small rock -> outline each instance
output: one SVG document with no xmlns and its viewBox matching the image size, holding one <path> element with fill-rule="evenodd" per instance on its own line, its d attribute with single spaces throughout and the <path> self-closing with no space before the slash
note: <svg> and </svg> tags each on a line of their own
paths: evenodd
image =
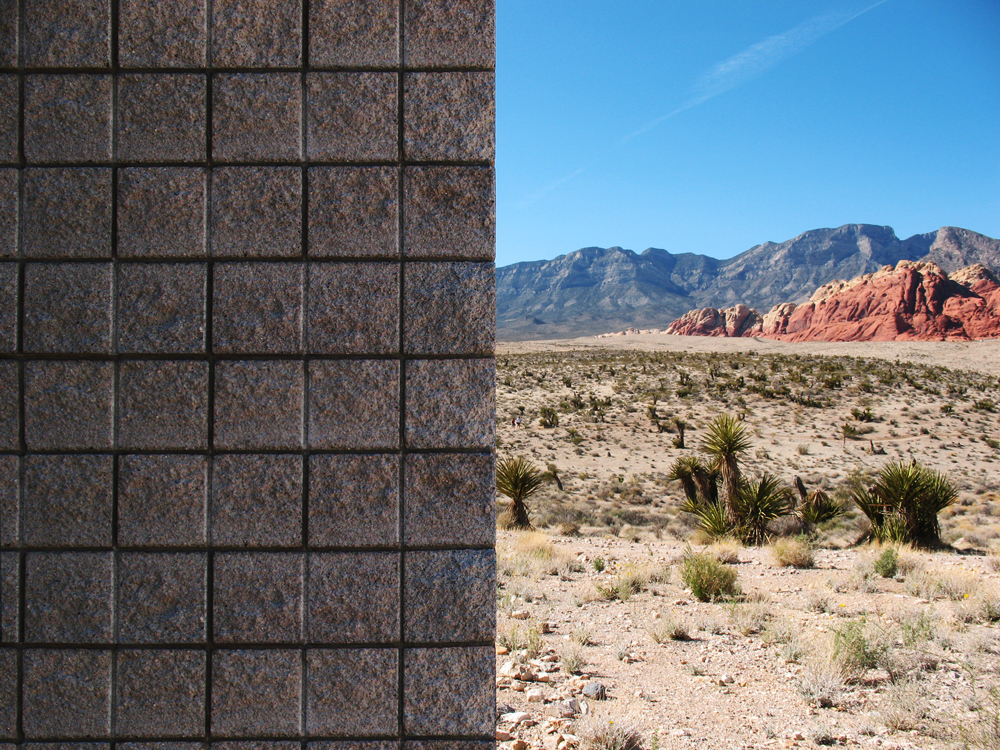
<svg viewBox="0 0 1000 750">
<path fill-rule="evenodd" d="M 531 718 L 531 715 L 526 712 L 512 712 L 501 715 L 500 721 L 505 722 L 509 722 L 514 725 L 518 725 Z"/>
<path fill-rule="evenodd" d="M 513 750 L 527 750 L 528 746 L 528 743 L 522 740 L 518 739 L 513 742 L 511 746 Z"/>
<path fill-rule="evenodd" d="M 559 718 L 572 718 L 576 712 L 563 702 L 555 702 L 545 707 L 545 714 Z"/>
<path fill-rule="evenodd" d="M 688 737 L 692 735 L 691 731 L 687 729 L 683 728 L 677 728 L 670 731 L 670 736 L 681 737 Z"/>
<path fill-rule="evenodd" d="M 733 684 L 735 680 L 730 674 L 724 674 L 719 678 L 718 683 L 720 686 Z"/>
<path fill-rule="evenodd" d="M 546 622 L 540 622 L 538 625 L 538 632 L 542 634 L 547 634 L 552 632 L 550 623 Z"/>
<path fill-rule="evenodd" d="M 505 647 L 501 646 L 497 646 L 495 650 L 496 655 L 509 655 L 509 649 Z"/>
<path fill-rule="evenodd" d="M 528 703 L 540 703 L 544 701 L 544 691 L 538 689 L 525 690 L 525 697 Z"/>
<path fill-rule="evenodd" d="M 595 700 L 606 700 L 607 695 L 605 686 L 599 682 L 591 682 L 584 687 L 582 692 L 585 697 Z"/>
<path fill-rule="evenodd" d="M 512 735 L 508 732 L 503 730 L 497 729 L 495 733 L 495 739 L 498 741 L 508 741 L 512 739 Z"/>
<path fill-rule="evenodd" d="M 518 620 L 527 620 L 529 617 L 529 613 L 523 610 L 514 611 L 511 615 L 511 618 Z"/>
</svg>

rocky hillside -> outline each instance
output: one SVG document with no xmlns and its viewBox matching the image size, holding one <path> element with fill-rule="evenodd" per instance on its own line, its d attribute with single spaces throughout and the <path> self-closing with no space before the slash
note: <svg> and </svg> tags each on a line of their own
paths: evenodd
<svg viewBox="0 0 1000 750">
<path fill-rule="evenodd" d="M 785 302 L 805 303 L 816 288 L 832 281 L 872 273 L 902 260 L 934 262 L 947 273 L 977 263 L 1000 273 L 1000 241 L 963 229 L 950 227 L 900 240 L 891 228 L 868 225 L 846 225 L 838 228 L 811 230 L 783 243 L 766 242 L 725 261 L 689 252 L 674 253 L 652 247 L 640 254 L 621 248 L 585 248 L 553 260 L 521 263 L 497 269 L 497 335 L 504 340 L 548 338 L 588 335 L 627 328 L 662 328 L 689 310 L 710 307 L 718 309 L 742 305 L 760 310 Z"/>
<path fill-rule="evenodd" d="M 1000 279 L 980 263 L 948 274 L 935 263 L 904 261 L 871 274 L 865 274 L 849 281 L 835 281 L 820 287 L 805 304 L 784 303 L 776 306 L 764 316 L 742 305 L 723 310 L 712 308 L 691 311 L 672 323 L 665 332 L 673 334 L 737 337 L 757 336 L 792 341 L 971 340 L 1000 337 Z"/>
</svg>

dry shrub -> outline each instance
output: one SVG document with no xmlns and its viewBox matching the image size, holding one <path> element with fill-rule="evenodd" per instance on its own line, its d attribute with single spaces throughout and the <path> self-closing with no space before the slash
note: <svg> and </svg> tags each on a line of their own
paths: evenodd
<svg viewBox="0 0 1000 750">
<path fill-rule="evenodd" d="M 733 603 L 726 608 L 730 624 L 735 631 L 744 637 L 761 632 L 764 628 L 770 616 L 770 610 L 766 602 L 757 601 L 750 603 Z"/>
<path fill-rule="evenodd" d="M 738 555 L 743 545 L 737 540 L 730 537 L 721 537 L 709 546 L 706 552 L 722 563 L 730 564 L 734 564 L 738 562 Z"/>
<path fill-rule="evenodd" d="M 658 644 L 664 643 L 671 640 L 676 641 L 685 641 L 690 639 L 690 634 L 687 626 L 681 619 L 677 618 L 671 613 L 664 617 L 657 618 L 649 628 L 648 631 L 653 641 Z"/>
<path fill-rule="evenodd" d="M 989 552 L 986 558 L 986 566 L 989 571 L 994 572 L 1000 572 L 1000 550 L 994 549 Z"/>
<path fill-rule="evenodd" d="M 583 742 L 583 750 L 642 750 L 642 723 L 631 717 L 620 717 L 616 719 L 609 719 L 599 715 L 595 712 L 584 718 L 577 726 L 577 730 Z"/>
<path fill-rule="evenodd" d="M 825 656 L 812 660 L 806 664 L 797 681 L 797 687 L 800 694 L 810 705 L 829 708 L 839 705 L 845 689 L 845 677 L 841 665 L 829 656 Z"/>
<path fill-rule="evenodd" d="M 941 594 L 945 597 L 954 601 L 961 601 L 969 599 L 978 592 L 982 584 L 980 577 L 969 571 L 947 571 L 940 576 Z"/>
<path fill-rule="evenodd" d="M 927 716 L 927 706 L 924 696 L 919 688 L 915 683 L 908 681 L 901 681 L 890 686 L 884 696 L 880 709 L 880 713 L 886 726 L 894 731 L 908 731 L 917 727 L 922 719 Z"/>
<path fill-rule="evenodd" d="M 535 578 L 545 575 L 556 575 L 574 568 L 577 564 L 575 558 L 564 550 L 557 549 L 545 534 L 535 531 L 528 532 L 512 532 L 508 535 L 498 538 L 497 547 L 498 572 L 500 576 L 517 576 Z"/>
<path fill-rule="evenodd" d="M 771 554 L 777 565 L 782 567 L 811 568 L 814 564 L 814 559 L 812 546 L 807 539 L 801 537 L 780 538 L 773 542 L 770 548 Z"/>
</svg>

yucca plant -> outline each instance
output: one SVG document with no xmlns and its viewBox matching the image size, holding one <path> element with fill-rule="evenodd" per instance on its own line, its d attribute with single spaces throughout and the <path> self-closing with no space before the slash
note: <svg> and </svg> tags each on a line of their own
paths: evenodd
<svg viewBox="0 0 1000 750">
<path fill-rule="evenodd" d="M 795 510 L 795 514 L 802 522 L 805 527 L 811 529 L 818 525 L 834 519 L 846 512 L 846 505 L 832 498 L 821 490 L 816 490 L 808 495 L 807 499 Z"/>
<path fill-rule="evenodd" d="M 701 462 L 697 457 L 691 456 L 684 456 L 677 459 L 672 466 L 668 477 L 672 480 L 679 480 L 681 483 L 688 501 L 695 504 L 698 504 L 698 486 L 695 479 L 695 472 L 701 466 Z"/>
<path fill-rule="evenodd" d="M 912 544 L 924 547 L 940 546 L 940 529 L 938 514 L 957 500 L 957 491 L 944 474 L 926 468 L 916 462 L 890 461 L 878 472 L 871 486 L 855 488 L 851 494 L 852 499 L 871 522 L 871 537 L 882 543 L 899 544 Z"/>
<path fill-rule="evenodd" d="M 539 491 L 545 481 L 543 474 L 532 463 L 522 456 L 501 458 L 497 463 L 496 472 L 496 485 L 498 493 L 510 499 L 510 505 L 498 516 L 498 524 L 503 528 L 525 530 L 533 530 L 525 500 Z"/>
<path fill-rule="evenodd" d="M 734 524 L 739 520 L 734 507 L 740 490 L 740 477 L 739 456 L 751 447 L 750 437 L 745 425 L 733 415 L 720 414 L 709 424 L 706 435 L 701 442 L 701 450 L 712 458 L 714 466 L 720 473 L 723 481 L 725 503 Z"/>
<path fill-rule="evenodd" d="M 737 521 L 737 532 L 745 544 L 764 545 L 769 539 L 769 523 L 791 513 L 794 506 L 791 489 L 775 476 L 765 472 L 759 478 L 742 482 L 733 507 Z"/>
</svg>

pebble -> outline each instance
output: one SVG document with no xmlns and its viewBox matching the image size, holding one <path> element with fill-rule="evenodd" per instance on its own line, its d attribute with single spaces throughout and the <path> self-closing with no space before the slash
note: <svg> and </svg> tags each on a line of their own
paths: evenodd
<svg viewBox="0 0 1000 750">
<path fill-rule="evenodd" d="M 495 733 L 495 739 L 498 741 L 508 741 L 512 739 L 512 735 L 508 732 L 503 730 L 497 729 Z"/>
<path fill-rule="evenodd" d="M 512 619 L 521 620 L 527 620 L 529 617 L 529 613 L 523 610 L 515 611 L 510 615 Z"/>
<path fill-rule="evenodd" d="M 594 700 L 605 700 L 607 696 L 606 688 L 601 682 L 590 682 L 582 690 L 583 695 Z"/>
<path fill-rule="evenodd" d="M 505 722 L 509 722 L 515 725 L 518 725 L 531 718 L 531 714 L 524 712 L 513 712 L 501 715 L 500 721 Z"/>
<path fill-rule="evenodd" d="M 528 746 L 527 742 L 519 739 L 513 742 L 511 746 L 513 750 L 527 750 Z"/>
<path fill-rule="evenodd" d="M 525 697 L 528 703 L 540 703 L 544 701 L 544 692 L 539 689 L 531 689 L 525 691 Z"/>
</svg>

